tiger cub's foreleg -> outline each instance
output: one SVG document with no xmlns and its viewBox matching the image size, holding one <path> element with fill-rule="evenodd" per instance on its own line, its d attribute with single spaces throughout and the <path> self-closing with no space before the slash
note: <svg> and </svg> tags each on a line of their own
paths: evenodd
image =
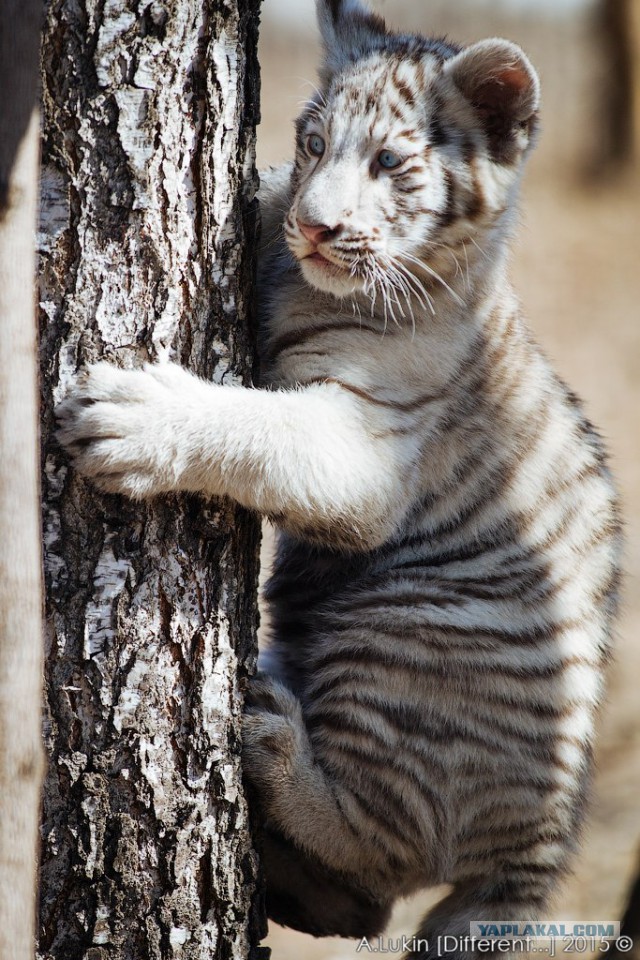
<svg viewBox="0 0 640 960">
<path fill-rule="evenodd" d="M 367 406 L 351 392 L 331 383 L 316 383 L 298 390 L 263 390 L 206 383 L 175 364 L 159 363 L 140 370 L 122 370 L 105 362 L 89 367 L 56 410 L 60 425 L 58 438 L 74 458 L 75 466 L 106 492 L 122 493 L 140 500 L 168 492 L 187 491 L 234 498 L 238 503 L 275 519 L 282 528 L 323 543 L 363 550 L 380 545 L 397 529 L 414 494 L 413 440 L 380 433 L 381 423 L 371 430 Z"/>
</svg>

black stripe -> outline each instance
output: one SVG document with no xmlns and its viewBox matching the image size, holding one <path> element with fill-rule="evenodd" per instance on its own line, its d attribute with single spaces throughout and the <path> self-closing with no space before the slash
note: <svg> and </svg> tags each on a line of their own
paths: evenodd
<svg viewBox="0 0 640 960">
<path fill-rule="evenodd" d="M 446 193 L 445 203 L 443 209 L 438 215 L 438 224 L 441 228 L 445 228 L 451 225 L 457 218 L 455 206 L 455 183 L 453 174 L 446 168 L 443 171 Z"/>
<path fill-rule="evenodd" d="M 505 846 L 501 846 L 495 842 L 495 832 L 487 837 L 487 847 L 482 850 L 461 850 L 457 857 L 458 862 L 496 861 L 505 856 L 511 856 L 528 852 L 533 848 L 552 844 L 561 846 L 566 844 L 566 838 L 563 834 L 549 831 L 548 826 L 543 820 L 543 826 L 528 838 Z M 467 834 L 465 838 L 467 844 L 470 839 Z M 465 842 L 459 845 L 464 848 Z M 518 829 L 518 835 L 522 831 Z M 501 832 L 501 836 L 505 835 Z"/>
<path fill-rule="evenodd" d="M 444 391 L 424 394 L 407 401 L 402 401 L 382 398 L 374 396 L 363 389 L 334 377 L 328 376 L 306 381 L 300 381 L 300 386 L 306 386 L 312 383 L 328 383 L 336 385 L 347 391 L 372 404 L 404 412 L 412 412 L 430 403 L 438 401 L 445 395 Z"/>
<path fill-rule="evenodd" d="M 436 147 L 443 146 L 449 142 L 449 136 L 446 128 L 440 117 L 435 112 L 430 121 L 429 132 L 429 140 L 431 145 Z"/>
<path fill-rule="evenodd" d="M 347 783 L 341 778 L 345 789 L 373 820 L 383 825 L 385 831 L 406 846 L 414 847 L 415 841 L 425 835 L 420 823 L 415 820 L 410 824 L 414 830 L 414 838 L 408 836 L 409 811 L 402 797 L 394 788 L 399 786 L 395 780 L 390 782 L 380 775 L 392 771 L 396 777 L 404 777 L 416 790 L 418 794 L 429 802 L 434 818 L 434 834 L 437 824 L 442 822 L 442 814 L 438 815 L 439 800 L 421 779 L 398 762 L 398 756 L 387 755 L 383 757 L 358 748 L 355 744 L 346 744 L 338 738 L 331 739 L 331 755 L 324 760 L 325 766 L 334 767 L 341 764 L 340 758 L 348 758 L 348 771 L 367 769 L 367 784 L 373 788 L 366 797 L 352 782 Z M 318 720 L 315 726 L 316 735 L 319 727 L 338 733 L 345 732 L 345 724 L 339 719 L 327 717 Z M 389 805 L 394 808 L 397 820 L 389 816 Z M 378 804 L 375 797 L 375 788 L 378 788 Z M 365 832 L 359 825 L 359 830 L 364 836 Z M 398 860 L 396 865 L 401 865 L 402 861 Z"/>
<path fill-rule="evenodd" d="M 555 639 L 562 630 L 583 625 L 580 621 L 572 619 L 558 620 L 540 624 L 532 624 L 526 628 L 514 630 L 478 624 L 443 623 L 427 619 L 430 609 L 439 609 L 438 601 L 427 594 L 417 594 L 413 591 L 400 591 L 396 589 L 392 594 L 382 595 L 378 591 L 370 596 L 359 595 L 354 599 L 346 601 L 340 612 L 345 617 L 356 616 L 364 611 L 377 618 L 384 616 L 390 608 L 392 617 L 397 616 L 392 609 L 398 607 L 403 607 L 408 617 L 413 612 L 426 615 L 412 622 L 412 626 L 424 633 L 426 642 L 439 636 L 497 640 L 501 643 L 523 645 Z M 351 625 L 342 621 L 338 626 L 339 630 L 349 629 Z"/>
<path fill-rule="evenodd" d="M 368 326 L 360 321 L 345 320 L 339 323 L 327 323 L 299 330 L 289 331 L 267 343 L 266 356 L 267 360 L 273 360 L 276 356 L 292 346 L 297 346 L 309 339 L 329 332 L 342 332 L 346 330 L 365 333 L 372 333 L 379 337 L 382 332 L 377 328 Z"/>
<path fill-rule="evenodd" d="M 359 680 L 369 664 L 384 665 L 385 669 L 405 673 L 415 680 L 416 674 L 424 670 L 427 675 L 444 679 L 453 679 L 459 684 L 465 676 L 472 678 L 474 674 L 478 675 L 501 676 L 523 681 L 551 680 L 561 676 L 568 667 L 576 665 L 587 666 L 599 672 L 599 664 L 595 664 L 586 657 L 572 656 L 553 662 L 547 661 L 543 664 L 510 666 L 480 659 L 466 662 L 460 658 L 460 649 L 455 663 L 450 662 L 450 658 L 442 659 L 425 658 L 422 663 L 416 663 L 414 658 L 401 659 L 403 649 L 396 643 L 391 642 L 391 638 L 402 640 L 407 638 L 402 633 L 385 630 L 384 634 L 390 641 L 386 650 L 368 644 L 361 649 L 333 648 L 312 651 L 313 660 L 312 668 L 316 675 L 323 665 L 340 664 L 342 673 L 352 668 L 354 678 Z M 323 682 L 315 683 L 312 678 L 309 683 L 309 689 L 320 690 Z"/>
<path fill-rule="evenodd" d="M 569 742 L 575 746 L 583 747 L 561 734 L 551 731 L 524 730 L 505 723 L 499 717 L 474 714 L 461 714 L 460 703 L 456 704 L 457 720 L 451 716 L 451 704 L 444 704 L 436 714 L 438 703 L 432 700 L 421 709 L 409 704 L 381 703 L 350 691 L 341 696 L 339 686 L 332 690 L 330 695 L 315 703 L 308 721 L 323 723 L 328 715 L 335 721 L 335 729 L 349 729 L 349 723 L 353 724 L 356 731 L 382 744 L 387 752 L 394 748 L 375 734 L 365 722 L 361 722 L 357 708 L 378 715 L 385 723 L 404 735 L 423 738 L 426 744 L 447 743 L 455 739 L 478 744 L 490 749 L 510 753 L 501 749 L 501 739 L 506 738 L 517 741 L 532 755 L 556 767 L 574 773 L 574 768 L 555 758 L 555 751 L 560 742 Z M 414 751 L 415 741 L 411 744 Z"/>
<path fill-rule="evenodd" d="M 348 788 L 354 799 L 370 817 L 383 826 L 386 833 L 402 848 L 415 852 L 425 839 L 425 826 L 428 821 L 435 836 L 441 829 L 433 813 L 433 806 L 423 783 L 416 790 L 414 801 L 418 799 L 421 803 L 414 802 L 413 806 L 421 807 L 419 814 L 409 810 L 407 802 L 402 795 L 397 793 L 394 787 L 401 787 L 402 772 L 397 765 L 385 760 L 378 764 L 369 754 L 362 754 L 357 748 L 342 741 L 333 745 L 331 765 L 334 776 L 340 766 L 344 766 L 345 776 L 359 770 L 372 789 L 366 793 L 350 784 Z M 337 723 L 334 727 L 328 722 L 322 726 L 333 736 L 341 729 Z M 393 775 L 394 784 L 380 778 L 381 769 Z"/>
</svg>

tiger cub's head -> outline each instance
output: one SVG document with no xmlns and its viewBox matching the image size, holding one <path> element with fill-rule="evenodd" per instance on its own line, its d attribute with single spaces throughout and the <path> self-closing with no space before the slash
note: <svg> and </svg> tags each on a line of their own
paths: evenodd
<svg viewBox="0 0 640 960">
<path fill-rule="evenodd" d="M 532 65 L 519 47 L 501 38 L 481 41 L 463 49 L 447 42 L 389 32 L 383 20 L 354 0 L 316 0 L 325 50 L 320 89 L 297 120 L 296 155 L 293 176 L 293 202 L 285 221 L 286 239 L 308 282 L 319 289 L 341 296 L 361 290 L 372 292 L 383 277 L 394 277 L 398 289 L 418 289 L 416 278 L 432 284 L 434 271 L 440 275 L 447 255 L 451 264 L 467 239 L 480 244 L 503 235 L 523 159 L 533 138 L 539 104 L 539 82 Z"/>
</svg>

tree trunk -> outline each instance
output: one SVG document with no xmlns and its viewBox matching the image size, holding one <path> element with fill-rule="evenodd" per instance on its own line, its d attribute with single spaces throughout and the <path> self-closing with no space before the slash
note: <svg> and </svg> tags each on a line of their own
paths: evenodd
<svg viewBox="0 0 640 960">
<path fill-rule="evenodd" d="M 45 577 L 47 592 L 46 680 L 49 769 L 44 798 L 40 957 L 70 960 L 258 957 L 262 915 L 256 891 L 256 867 L 239 767 L 239 718 L 244 680 L 255 664 L 258 520 L 233 504 L 192 497 L 164 498 L 147 507 L 116 497 L 100 496 L 70 468 L 55 440 L 52 409 L 80 367 L 99 358 L 130 367 L 168 354 L 214 381 L 250 378 L 251 342 L 247 319 L 255 206 L 253 153 L 258 83 L 256 53 L 258 0 L 155 0 L 151 2 L 50 0 L 43 42 L 43 98 L 45 121 L 42 182 L 41 275 Z"/>
<path fill-rule="evenodd" d="M 37 83 L 38 71 L 39 2 L 6 0 L 0 6 L 0 905 L 0 960 L 28 960 L 33 956 L 36 856 L 42 773 L 41 718 L 42 629 L 41 610 L 41 567 L 37 439 L 37 381 L 34 282 L 34 235 L 36 212 L 38 149 Z"/>
</svg>

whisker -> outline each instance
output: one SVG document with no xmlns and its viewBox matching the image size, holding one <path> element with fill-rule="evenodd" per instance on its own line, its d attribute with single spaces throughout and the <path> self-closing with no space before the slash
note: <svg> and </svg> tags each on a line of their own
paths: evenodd
<svg viewBox="0 0 640 960">
<path fill-rule="evenodd" d="M 411 290 L 405 278 L 397 269 L 392 260 L 385 258 L 384 267 L 390 284 L 406 298 L 408 309 L 412 312 L 410 301 Z"/>
<path fill-rule="evenodd" d="M 432 276 L 440 283 L 461 306 L 466 306 L 465 302 L 449 284 L 434 270 L 420 259 L 410 254 L 402 253 L 402 258 L 415 264 Z"/>
<path fill-rule="evenodd" d="M 466 265 L 467 284 L 466 284 L 468 292 L 471 287 L 470 278 L 469 265 L 469 261 L 467 251 L 466 244 L 463 239 L 462 244 Z"/>
<path fill-rule="evenodd" d="M 487 255 L 485 251 L 478 244 L 473 237 L 469 236 L 467 239 L 475 246 L 482 256 L 486 259 Z"/>
<path fill-rule="evenodd" d="M 435 309 L 433 299 L 424 286 L 414 274 L 407 267 L 398 260 L 394 258 L 394 268 L 403 275 L 407 284 L 411 287 L 413 294 L 421 305 L 423 309 L 429 308 L 430 312 L 435 316 Z"/>
<path fill-rule="evenodd" d="M 327 101 L 326 96 L 315 83 L 303 77 L 297 76 L 294 79 L 310 87 L 318 98 L 322 106 L 327 107 Z M 309 101 L 302 101 L 305 102 L 309 105 Z"/>
</svg>

